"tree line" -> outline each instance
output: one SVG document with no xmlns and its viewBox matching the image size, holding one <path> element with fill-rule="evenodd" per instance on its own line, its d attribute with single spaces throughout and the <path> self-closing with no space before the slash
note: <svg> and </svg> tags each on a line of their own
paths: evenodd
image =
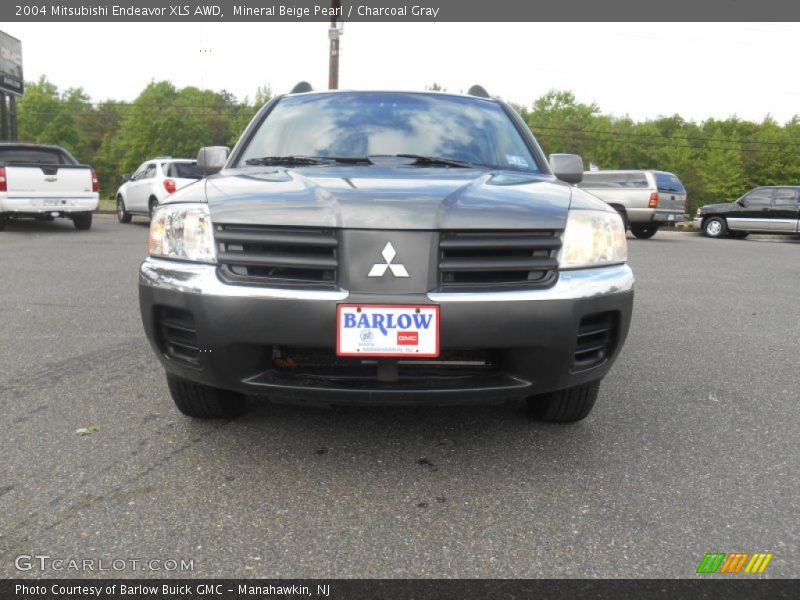
<svg viewBox="0 0 800 600">
<path fill-rule="evenodd" d="M 641 121 L 603 114 L 598 104 L 579 102 L 572 92 L 552 90 L 528 106 L 515 105 L 547 153 L 564 152 L 578 153 L 601 169 L 658 169 L 676 173 L 687 188 L 691 211 L 702 203 L 731 201 L 757 185 L 800 184 L 800 117 L 796 116 L 782 125 L 767 115 L 760 123 L 731 117 L 694 123 L 676 115 Z M 112 196 L 120 182 L 142 162 L 157 155 L 193 157 L 202 145 L 233 145 L 253 115 L 272 96 L 269 86 L 261 86 L 253 99 L 239 99 L 224 90 L 218 92 L 190 87 L 178 88 L 168 81 L 152 82 L 131 102 L 106 101 L 94 103 L 80 87 L 61 91 L 45 77 L 27 84 L 26 92 L 17 104 L 20 139 L 63 145 L 79 159 L 96 167 L 104 196 Z M 428 89 L 441 89 L 436 83 Z"/>
</svg>

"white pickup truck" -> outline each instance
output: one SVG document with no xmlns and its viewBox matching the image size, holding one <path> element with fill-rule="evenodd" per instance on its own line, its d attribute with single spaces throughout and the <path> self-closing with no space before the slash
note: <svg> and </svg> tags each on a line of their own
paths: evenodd
<svg viewBox="0 0 800 600">
<path fill-rule="evenodd" d="M 0 146 L 0 231 L 4 228 L 10 218 L 33 218 L 43 220 L 51 220 L 56 217 L 71 218 L 77 230 L 89 230 L 92 223 L 92 211 L 97 209 L 99 200 L 97 175 L 90 166 L 81 164 L 68 152 L 59 146 L 14 142 L 2 142 Z"/>
</svg>

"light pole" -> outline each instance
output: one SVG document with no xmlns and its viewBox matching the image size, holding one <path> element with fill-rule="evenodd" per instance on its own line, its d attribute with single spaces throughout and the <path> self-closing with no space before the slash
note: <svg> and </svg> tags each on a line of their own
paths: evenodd
<svg viewBox="0 0 800 600">
<path fill-rule="evenodd" d="M 337 25 L 337 16 L 341 10 L 341 0 L 332 0 L 332 12 L 329 33 L 330 46 L 329 65 L 329 89 L 338 89 L 339 69 L 339 40 L 341 32 Z"/>
</svg>

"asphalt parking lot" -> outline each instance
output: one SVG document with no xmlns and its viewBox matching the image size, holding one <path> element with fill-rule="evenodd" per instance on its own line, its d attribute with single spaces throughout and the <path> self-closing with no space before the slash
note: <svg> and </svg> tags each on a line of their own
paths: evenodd
<svg viewBox="0 0 800 600">
<path fill-rule="evenodd" d="M 800 436 L 797 290 L 800 283 L 800 240 L 710 240 L 694 235 L 662 232 L 648 242 L 629 238 L 630 261 L 637 278 L 634 321 L 624 352 L 603 385 L 599 402 L 586 422 L 567 426 L 530 422 L 520 406 L 393 409 L 340 408 L 334 410 L 258 404 L 240 420 L 205 423 L 184 418 L 173 408 L 161 369 L 141 332 L 136 286 L 138 265 L 145 253 L 146 222 L 123 226 L 110 219 L 97 219 L 91 232 L 76 232 L 69 221 L 16 223 L 0 234 L 0 491 L 0 577 L 83 575 L 14 568 L 17 555 L 43 554 L 66 559 L 191 559 L 195 576 L 294 577 L 692 577 L 705 551 L 775 553 L 764 577 L 800 577 Z M 134 577 L 188 574 L 131 570 L 109 574 Z M 75 430 L 94 425 L 99 429 L 81 438 Z"/>
</svg>

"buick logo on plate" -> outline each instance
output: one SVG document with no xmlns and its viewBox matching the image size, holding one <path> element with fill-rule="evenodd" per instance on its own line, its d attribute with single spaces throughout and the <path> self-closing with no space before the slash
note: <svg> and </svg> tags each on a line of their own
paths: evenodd
<svg viewBox="0 0 800 600">
<path fill-rule="evenodd" d="M 391 242 L 387 242 L 381 254 L 385 262 L 374 264 L 367 277 L 383 277 L 388 270 L 391 270 L 393 276 L 399 278 L 408 278 L 409 274 L 404 265 L 397 263 L 392 263 L 397 254 Z"/>
</svg>

